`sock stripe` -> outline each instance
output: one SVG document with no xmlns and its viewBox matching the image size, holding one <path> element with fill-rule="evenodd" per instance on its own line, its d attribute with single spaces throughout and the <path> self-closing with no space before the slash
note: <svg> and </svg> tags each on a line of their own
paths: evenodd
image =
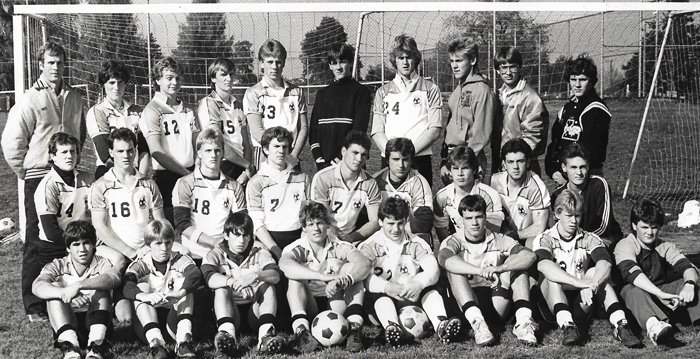
<svg viewBox="0 0 700 359">
<path fill-rule="evenodd" d="M 217 327 L 218 327 L 225 323 L 228 323 L 235 324 L 234 319 L 235 318 L 229 317 L 223 317 L 216 320 Z"/>
</svg>

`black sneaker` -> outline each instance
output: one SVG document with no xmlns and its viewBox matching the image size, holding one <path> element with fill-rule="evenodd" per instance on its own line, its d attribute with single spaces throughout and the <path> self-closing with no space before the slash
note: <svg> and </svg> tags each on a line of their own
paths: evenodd
<svg viewBox="0 0 700 359">
<path fill-rule="evenodd" d="M 181 358 L 192 358 L 196 357 L 196 354 L 193 346 L 191 342 L 192 341 L 184 341 L 182 342 L 177 344 L 176 353 L 176 358 L 180 359 Z"/>
<path fill-rule="evenodd" d="M 276 335 L 274 327 L 270 327 L 266 334 L 261 338 L 258 347 L 259 352 L 266 354 L 273 354 L 281 352 L 284 345 L 286 341 L 281 337 Z"/>
<path fill-rule="evenodd" d="M 442 343 L 446 344 L 451 342 L 455 339 L 459 332 L 461 328 L 461 320 L 453 316 L 452 318 L 444 320 L 440 322 L 436 331 L 437 334 Z"/>
<path fill-rule="evenodd" d="M 57 344 L 57 346 L 61 351 L 64 359 L 81 359 L 81 355 L 78 347 L 77 347 L 71 343 L 66 341 Z"/>
<path fill-rule="evenodd" d="M 224 331 L 219 331 L 215 336 L 214 343 L 216 351 L 225 355 L 231 357 L 235 356 L 237 349 L 237 343 L 235 337 Z"/>
<path fill-rule="evenodd" d="M 622 343 L 625 347 L 630 348 L 643 348 L 644 346 L 641 340 L 637 337 L 634 334 L 629 327 L 628 322 L 624 319 L 618 322 L 614 330 L 613 334 L 614 338 Z"/>
<path fill-rule="evenodd" d="M 164 346 L 164 345 L 156 340 L 153 340 L 150 344 L 149 355 L 151 358 L 158 359 L 167 359 L 170 357 L 170 353 Z"/>
<path fill-rule="evenodd" d="M 562 345 L 567 346 L 574 346 L 580 344 L 580 338 L 579 331 L 577 327 L 573 322 L 569 322 L 561 328 L 563 333 L 562 338 Z"/>
<path fill-rule="evenodd" d="M 388 326 L 385 329 L 385 335 L 387 343 L 392 346 L 396 346 L 400 345 L 403 332 L 399 324 L 390 321 Z"/>
<path fill-rule="evenodd" d="M 111 344 L 107 340 L 103 340 L 101 345 L 99 345 L 93 342 L 90 343 L 87 349 L 88 351 L 84 359 L 103 359 L 109 356 L 111 352 L 110 350 Z"/>
<path fill-rule="evenodd" d="M 298 350 L 302 353 L 306 354 L 311 353 L 321 348 L 321 344 L 311 333 L 308 329 L 305 328 L 297 334 L 298 342 Z"/>
<path fill-rule="evenodd" d="M 357 326 L 350 329 L 347 337 L 346 344 L 346 350 L 356 353 L 362 351 L 364 347 L 362 340 L 362 331 L 361 326 Z"/>
</svg>

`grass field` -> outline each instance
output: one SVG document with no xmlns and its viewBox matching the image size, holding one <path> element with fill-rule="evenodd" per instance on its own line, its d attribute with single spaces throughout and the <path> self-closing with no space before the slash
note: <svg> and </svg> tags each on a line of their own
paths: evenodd
<svg viewBox="0 0 700 359">
<path fill-rule="evenodd" d="M 684 347 L 672 349 L 655 347 L 645 338 L 646 349 L 633 350 L 624 348 L 612 339 L 612 329 L 606 319 L 595 319 L 589 331 L 590 339 L 583 347 L 565 348 L 559 345 L 560 332 L 552 326 L 541 325 L 538 334 L 542 343 L 536 348 L 521 347 L 511 333 L 512 323 L 494 330 L 500 338 L 499 344 L 489 348 L 475 347 L 471 333 L 464 335 L 463 341 L 444 346 L 433 339 L 429 339 L 420 344 L 391 349 L 383 346 L 379 329 L 366 326 L 364 330 L 368 337 L 369 349 L 353 356 L 342 350 L 334 348 L 299 358 L 406 358 L 462 357 L 479 358 L 625 358 L 629 357 L 678 358 L 700 357 L 700 342 L 698 332 L 686 323 L 680 325 L 677 338 L 687 343 Z M 3 287 L 0 293 L 0 358 L 60 358 L 58 351 L 52 348 L 51 331 L 48 324 L 32 324 L 28 322 L 22 308 L 20 290 L 21 244 L 17 242 L 0 247 L 0 281 Z M 637 101 L 616 101 L 610 103 L 613 119 L 606 165 L 606 176 L 614 192 L 614 213 L 624 230 L 628 232 L 630 202 L 621 198 L 639 123 L 641 103 Z M 0 193 L 0 218 L 9 217 L 16 221 L 18 217 L 17 204 L 16 178 L 4 161 L 0 159 L 0 176 L 4 189 Z M 127 327 L 117 327 L 114 339 L 116 358 L 143 358 L 147 356 L 146 346 L 136 342 L 132 330 Z M 695 243 L 698 227 L 683 230 L 668 226 L 661 231 L 663 236 L 678 245 L 697 265 L 700 261 L 700 254 Z M 214 331 L 213 324 L 195 320 L 195 335 L 198 358 L 215 358 L 212 340 Z M 379 169 L 379 153 L 373 148 L 368 168 L 371 173 Z M 303 169 L 311 174 L 315 170 L 307 146 L 303 159 Z M 255 337 L 245 333 L 242 343 L 250 348 L 254 347 Z M 563 103 L 547 103 L 553 117 Z M 242 356 L 248 358 L 262 357 L 252 348 Z M 5 127 L 6 113 L 0 113 L 0 129 Z M 553 182 L 545 180 L 550 189 L 554 188 Z M 288 354 L 274 357 L 288 357 L 293 356 Z M 435 165 L 435 179 L 439 182 Z"/>
</svg>

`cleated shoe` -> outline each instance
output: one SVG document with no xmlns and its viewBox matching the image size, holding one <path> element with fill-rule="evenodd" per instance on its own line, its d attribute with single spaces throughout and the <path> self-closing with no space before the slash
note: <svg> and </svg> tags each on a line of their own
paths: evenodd
<svg viewBox="0 0 700 359">
<path fill-rule="evenodd" d="M 302 353 L 306 354 L 311 353 L 321 348 L 321 345 L 315 337 L 311 333 L 308 329 L 305 328 L 297 334 L 298 341 L 298 345 L 297 349 Z"/>
<path fill-rule="evenodd" d="M 268 331 L 260 340 L 258 348 L 259 351 L 264 354 L 275 354 L 281 352 L 283 347 L 284 347 L 285 341 L 282 337 L 276 335 L 273 326 Z"/>
<path fill-rule="evenodd" d="M 170 356 L 170 352 L 165 348 L 164 344 L 157 340 L 153 340 L 150 344 L 149 355 L 151 358 L 158 359 L 168 359 Z"/>
<path fill-rule="evenodd" d="M 94 342 L 91 342 L 87 349 L 88 353 L 86 354 L 85 359 L 103 359 L 107 357 L 112 353 L 110 349 L 111 345 L 107 340 L 103 340 L 101 344 L 99 345 Z"/>
<path fill-rule="evenodd" d="M 461 322 L 457 317 L 452 317 L 452 318 L 441 321 L 438 326 L 436 330 L 438 337 L 442 343 L 446 344 L 454 341 L 459 332 L 461 328 Z"/>
<path fill-rule="evenodd" d="M 642 342 L 631 330 L 626 320 L 622 318 L 617 324 L 613 332 L 614 338 L 622 343 L 625 347 L 630 348 L 643 348 L 644 346 Z"/>
<path fill-rule="evenodd" d="M 57 345 L 60 350 L 61 350 L 63 357 L 63 359 L 81 359 L 81 355 L 78 347 L 69 342 L 61 342 Z"/>
<path fill-rule="evenodd" d="M 237 349 L 237 343 L 236 338 L 227 332 L 223 331 L 219 331 L 215 336 L 214 343 L 216 351 L 225 355 L 231 357 L 235 356 Z"/>
<path fill-rule="evenodd" d="M 534 322 L 530 320 L 528 320 L 522 323 L 516 323 L 513 329 L 513 333 L 517 338 L 521 342 L 528 345 L 533 346 L 537 345 L 537 338 L 535 334 L 537 328 Z"/>
<path fill-rule="evenodd" d="M 562 345 L 567 346 L 575 346 L 580 344 L 580 337 L 578 327 L 573 322 L 569 322 L 562 327 Z"/>
<path fill-rule="evenodd" d="M 389 322 L 389 325 L 385 329 L 385 334 L 386 342 L 392 346 L 396 347 L 396 346 L 400 345 L 403 332 L 401 328 L 398 323 Z"/>
<path fill-rule="evenodd" d="M 351 328 L 348 334 L 346 342 L 346 350 L 355 353 L 362 351 L 364 347 L 362 340 L 362 331 L 361 326 L 355 328 Z"/>
</svg>

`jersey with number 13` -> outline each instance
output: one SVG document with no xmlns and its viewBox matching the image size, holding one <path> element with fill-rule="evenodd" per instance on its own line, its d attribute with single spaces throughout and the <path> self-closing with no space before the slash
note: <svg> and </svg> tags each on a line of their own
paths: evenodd
<svg viewBox="0 0 700 359">
<path fill-rule="evenodd" d="M 301 88 L 291 84 L 284 82 L 284 88 L 279 89 L 275 89 L 269 85 L 265 78 L 263 80 L 250 88 L 246 91 L 244 103 L 244 112 L 246 115 L 252 113 L 259 114 L 262 118 L 263 128 L 266 129 L 278 126 L 284 127 L 292 133 L 294 139 L 296 140 L 300 124 L 299 121 L 300 115 L 307 112 L 305 100 Z M 261 146 L 255 139 L 251 139 L 254 146 Z M 291 146 L 295 147 L 296 143 Z"/>
</svg>

